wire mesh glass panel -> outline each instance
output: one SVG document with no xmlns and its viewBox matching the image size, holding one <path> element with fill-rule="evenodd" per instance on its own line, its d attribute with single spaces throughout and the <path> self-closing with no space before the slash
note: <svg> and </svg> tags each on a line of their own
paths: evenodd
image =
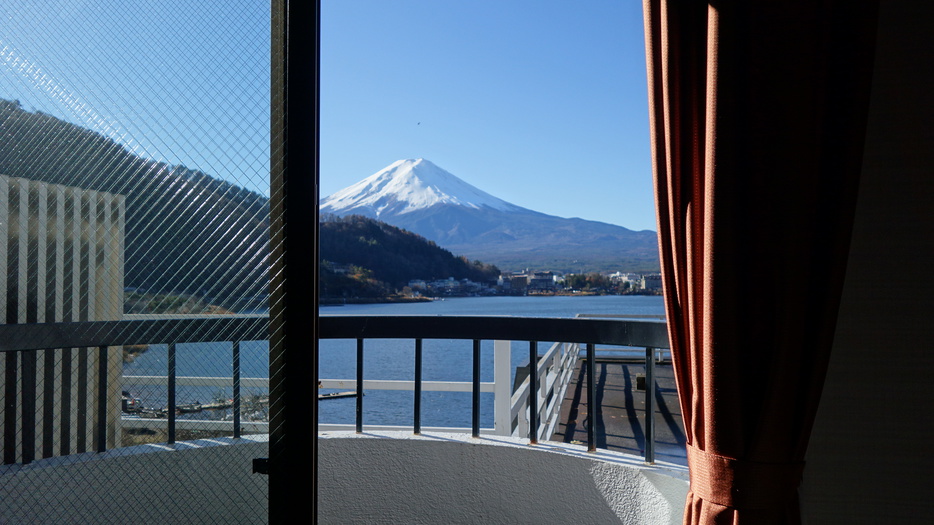
<svg viewBox="0 0 934 525">
<path fill-rule="evenodd" d="M 125 523 L 154 518 L 173 522 L 266 522 L 266 479 L 250 472 L 252 458 L 264 456 L 269 425 L 268 336 L 270 225 L 270 2 L 251 0 L 216 2 L 157 0 L 145 2 L 12 0 L 0 6 L 0 257 L 0 522 Z"/>
</svg>

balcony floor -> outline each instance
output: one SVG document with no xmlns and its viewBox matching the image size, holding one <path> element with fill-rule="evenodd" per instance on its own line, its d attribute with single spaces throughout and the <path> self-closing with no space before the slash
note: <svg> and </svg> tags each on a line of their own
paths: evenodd
<svg viewBox="0 0 934 525">
<path fill-rule="evenodd" d="M 596 442 L 598 448 L 642 456 L 645 445 L 645 392 L 637 389 L 636 374 L 644 374 L 645 366 L 635 361 L 598 357 L 595 370 L 596 386 Z M 686 466 L 685 436 L 671 363 L 656 365 L 656 408 L 655 413 L 656 435 L 656 459 Z M 560 421 L 551 440 L 569 443 L 587 443 L 587 419 L 592 414 L 587 397 L 587 359 L 580 359 L 569 384 L 561 409 Z"/>
</svg>

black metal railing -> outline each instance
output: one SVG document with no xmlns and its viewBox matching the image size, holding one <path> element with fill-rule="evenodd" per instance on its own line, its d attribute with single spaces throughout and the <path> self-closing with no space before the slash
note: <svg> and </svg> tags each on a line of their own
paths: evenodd
<svg viewBox="0 0 934 525">
<path fill-rule="evenodd" d="M 90 448 L 100 453 L 107 449 L 110 403 L 120 402 L 108 394 L 111 378 L 109 354 L 126 345 L 168 344 L 167 372 L 167 427 L 168 441 L 174 444 L 176 437 L 176 343 L 232 342 L 232 383 L 236 404 L 239 393 L 239 342 L 268 339 L 268 319 L 264 316 L 207 316 L 182 318 L 63 323 L 17 324 L 0 325 L 0 352 L 5 354 L 3 445 L 3 464 L 30 463 L 35 459 L 36 442 L 37 352 L 65 350 L 69 360 L 73 351 L 77 351 L 78 363 L 77 377 L 72 377 L 70 366 L 62 368 L 60 377 L 55 377 L 52 367 L 46 366 L 42 383 L 46 402 L 43 412 L 46 419 L 52 419 L 54 410 L 47 390 L 57 383 L 63 393 L 71 392 L 73 383 L 79 385 L 74 403 L 68 393 L 61 396 L 61 406 L 57 411 L 59 435 L 50 435 L 53 425 L 46 421 L 41 454 L 45 457 L 85 452 Z M 74 448 L 70 448 L 71 432 L 83 436 L 88 417 L 80 409 L 88 404 L 82 399 L 88 379 L 88 356 L 97 351 L 96 413 L 93 418 L 95 442 L 91 448 L 79 438 Z M 234 436 L 239 437 L 239 405 L 234 405 Z M 72 422 L 71 404 L 79 405 L 77 416 Z M 57 438 L 61 444 L 58 451 L 53 450 L 51 445 Z"/>
<path fill-rule="evenodd" d="M 3 462 L 7 464 L 16 463 L 17 443 L 22 449 L 21 463 L 34 461 L 37 393 L 36 368 L 37 350 L 78 349 L 78 360 L 86 362 L 91 352 L 98 351 L 96 437 L 95 450 L 102 453 L 107 447 L 106 431 L 108 408 L 108 362 L 107 356 L 119 346 L 145 344 L 167 344 L 169 353 L 166 378 L 168 405 L 166 413 L 168 441 L 175 442 L 176 343 L 231 342 L 234 436 L 239 437 L 240 341 L 268 340 L 269 321 L 266 316 L 206 316 L 180 318 L 41 324 L 0 325 L 0 353 L 6 353 L 4 436 Z M 538 341 L 586 344 L 589 400 L 595 399 L 594 361 L 597 344 L 646 348 L 646 461 L 654 462 L 654 375 L 655 349 L 669 347 L 665 323 L 628 320 L 502 317 L 408 316 L 321 316 L 320 339 L 353 339 L 357 341 L 357 390 L 363 393 L 363 354 L 365 339 L 410 339 L 415 340 L 413 432 L 421 432 L 422 344 L 424 339 L 460 339 L 473 341 L 471 434 L 477 438 L 480 434 L 480 343 L 485 340 L 527 341 L 529 345 L 530 377 L 530 402 L 529 440 L 536 444 L 539 430 L 537 399 Z M 86 424 L 82 421 L 70 421 L 70 411 L 65 409 L 58 427 L 66 444 L 73 424 Z M 80 367 L 77 379 L 65 373 L 58 380 L 65 390 L 73 382 L 87 382 L 85 369 Z M 363 431 L 363 395 L 356 396 L 356 431 Z M 595 451 L 595 418 L 588 418 L 588 450 Z M 44 447 L 44 457 L 86 451 L 64 449 L 55 453 Z M 46 378 L 43 388 L 48 388 L 53 378 Z M 62 399 L 63 405 L 71 402 L 66 394 Z"/>
<path fill-rule="evenodd" d="M 655 384 L 654 370 L 656 350 L 669 347 L 666 324 L 661 322 L 582 318 L 469 317 L 457 316 L 321 316 L 320 321 L 320 339 L 355 339 L 357 343 L 357 362 L 356 431 L 363 432 L 363 371 L 362 366 L 364 339 L 413 339 L 415 343 L 415 370 L 413 430 L 417 435 L 421 430 L 421 349 L 423 339 L 461 339 L 473 341 L 471 435 L 477 438 L 480 434 L 480 343 L 484 340 L 528 341 L 530 366 L 530 405 L 529 440 L 536 444 L 540 423 L 537 419 L 537 383 L 537 342 L 542 341 L 585 344 L 587 352 L 588 402 L 596 399 L 594 370 L 597 344 L 645 348 L 646 362 L 645 460 L 654 463 L 654 406 Z M 596 451 L 596 418 L 589 417 L 587 427 L 589 451 Z"/>
</svg>

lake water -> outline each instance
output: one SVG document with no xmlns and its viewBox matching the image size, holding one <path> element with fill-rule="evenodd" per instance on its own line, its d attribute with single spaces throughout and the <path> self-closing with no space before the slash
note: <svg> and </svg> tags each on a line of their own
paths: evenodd
<svg viewBox="0 0 934 525">
<path fill-rule="evenodd" d="M 350 305 L 321 307 L 321 315 L 476 315 L 567 318 L 582 314 L 664 315 L 663 298 L 656 296 L 534 296 L 530 297 L 498 297 L 452 298 L 423 303 Z M 364 379 L 414 379 L 414 342 L 410 340 L 366 340 L 364 352 Z M 423 380 L 471 381 L 472 341 L 446 341 L 426 340 L 424 344 L 423 365 Z M 230 343 L 200 343 L 177 346 L 177 376 L 202 376 L 229 377 L 231 373 Z M 422 425 L 470 427 L 471 393 L 422 392 Z M 413 393 L 402 391 L 367 391 L 364 400 L 364 424 L 412 425 Z M 354 380 L 356 370 L 355 340 L 321 340 L 319 355 L 319 374 L 321 378 Z M 241 343 L 241 377 L 268 377 L 268 343 L 261 341 Z M 124 375 L 166 375 L 167 351 L 165 345 L 154 345 L 134 362 L 124 365 Z M 345 398 L 319 402 L 319 422 L 353 424 L 355 415 L 355 399 Z M 176 401 L 183 403 L 230 397 L 231 389 L 179 387 Z M 165 401 L 164 389 L 127 386 L 130 392 L 140 396 L 146 406 L 163 406 Z M 481 381 L 492 381 L 492 341 L 483 341 L 481 349 Z M 491 427 L 493 419 L 493 394 L 481 394 L 481 426 Z M 514 343 L 512 354 L 512 369 L 527 363 L 527 343 Z M 309 399 L 318 393 L 309 380 Z M 243 388 L 243 395 L 267 393 Z M 547 350 L 551 343 L 540 343 L 540 352 Z"/>
</svg>

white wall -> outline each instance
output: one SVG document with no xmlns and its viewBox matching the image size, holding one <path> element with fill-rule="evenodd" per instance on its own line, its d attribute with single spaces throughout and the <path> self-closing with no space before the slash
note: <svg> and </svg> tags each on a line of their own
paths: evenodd
<svg viewBox="0 0 934 525">
<path fill-rule="evenodd" d="M 318 523 L 415 524 L 459 523 L 578 523 L 680 524 L 688 485 L 686 468 L 678 466 L 645 466 L 641 458 L 603 451 L 589 455 L 583 447 L 549 442 L 533 447 L 518 439 L 501 437 L 474 439 L 462 434 L 436 434 L 418 439 L 407 432 L 357 434 L 349 433 L 324 433 L 318 441 Z"/>
</svg>

